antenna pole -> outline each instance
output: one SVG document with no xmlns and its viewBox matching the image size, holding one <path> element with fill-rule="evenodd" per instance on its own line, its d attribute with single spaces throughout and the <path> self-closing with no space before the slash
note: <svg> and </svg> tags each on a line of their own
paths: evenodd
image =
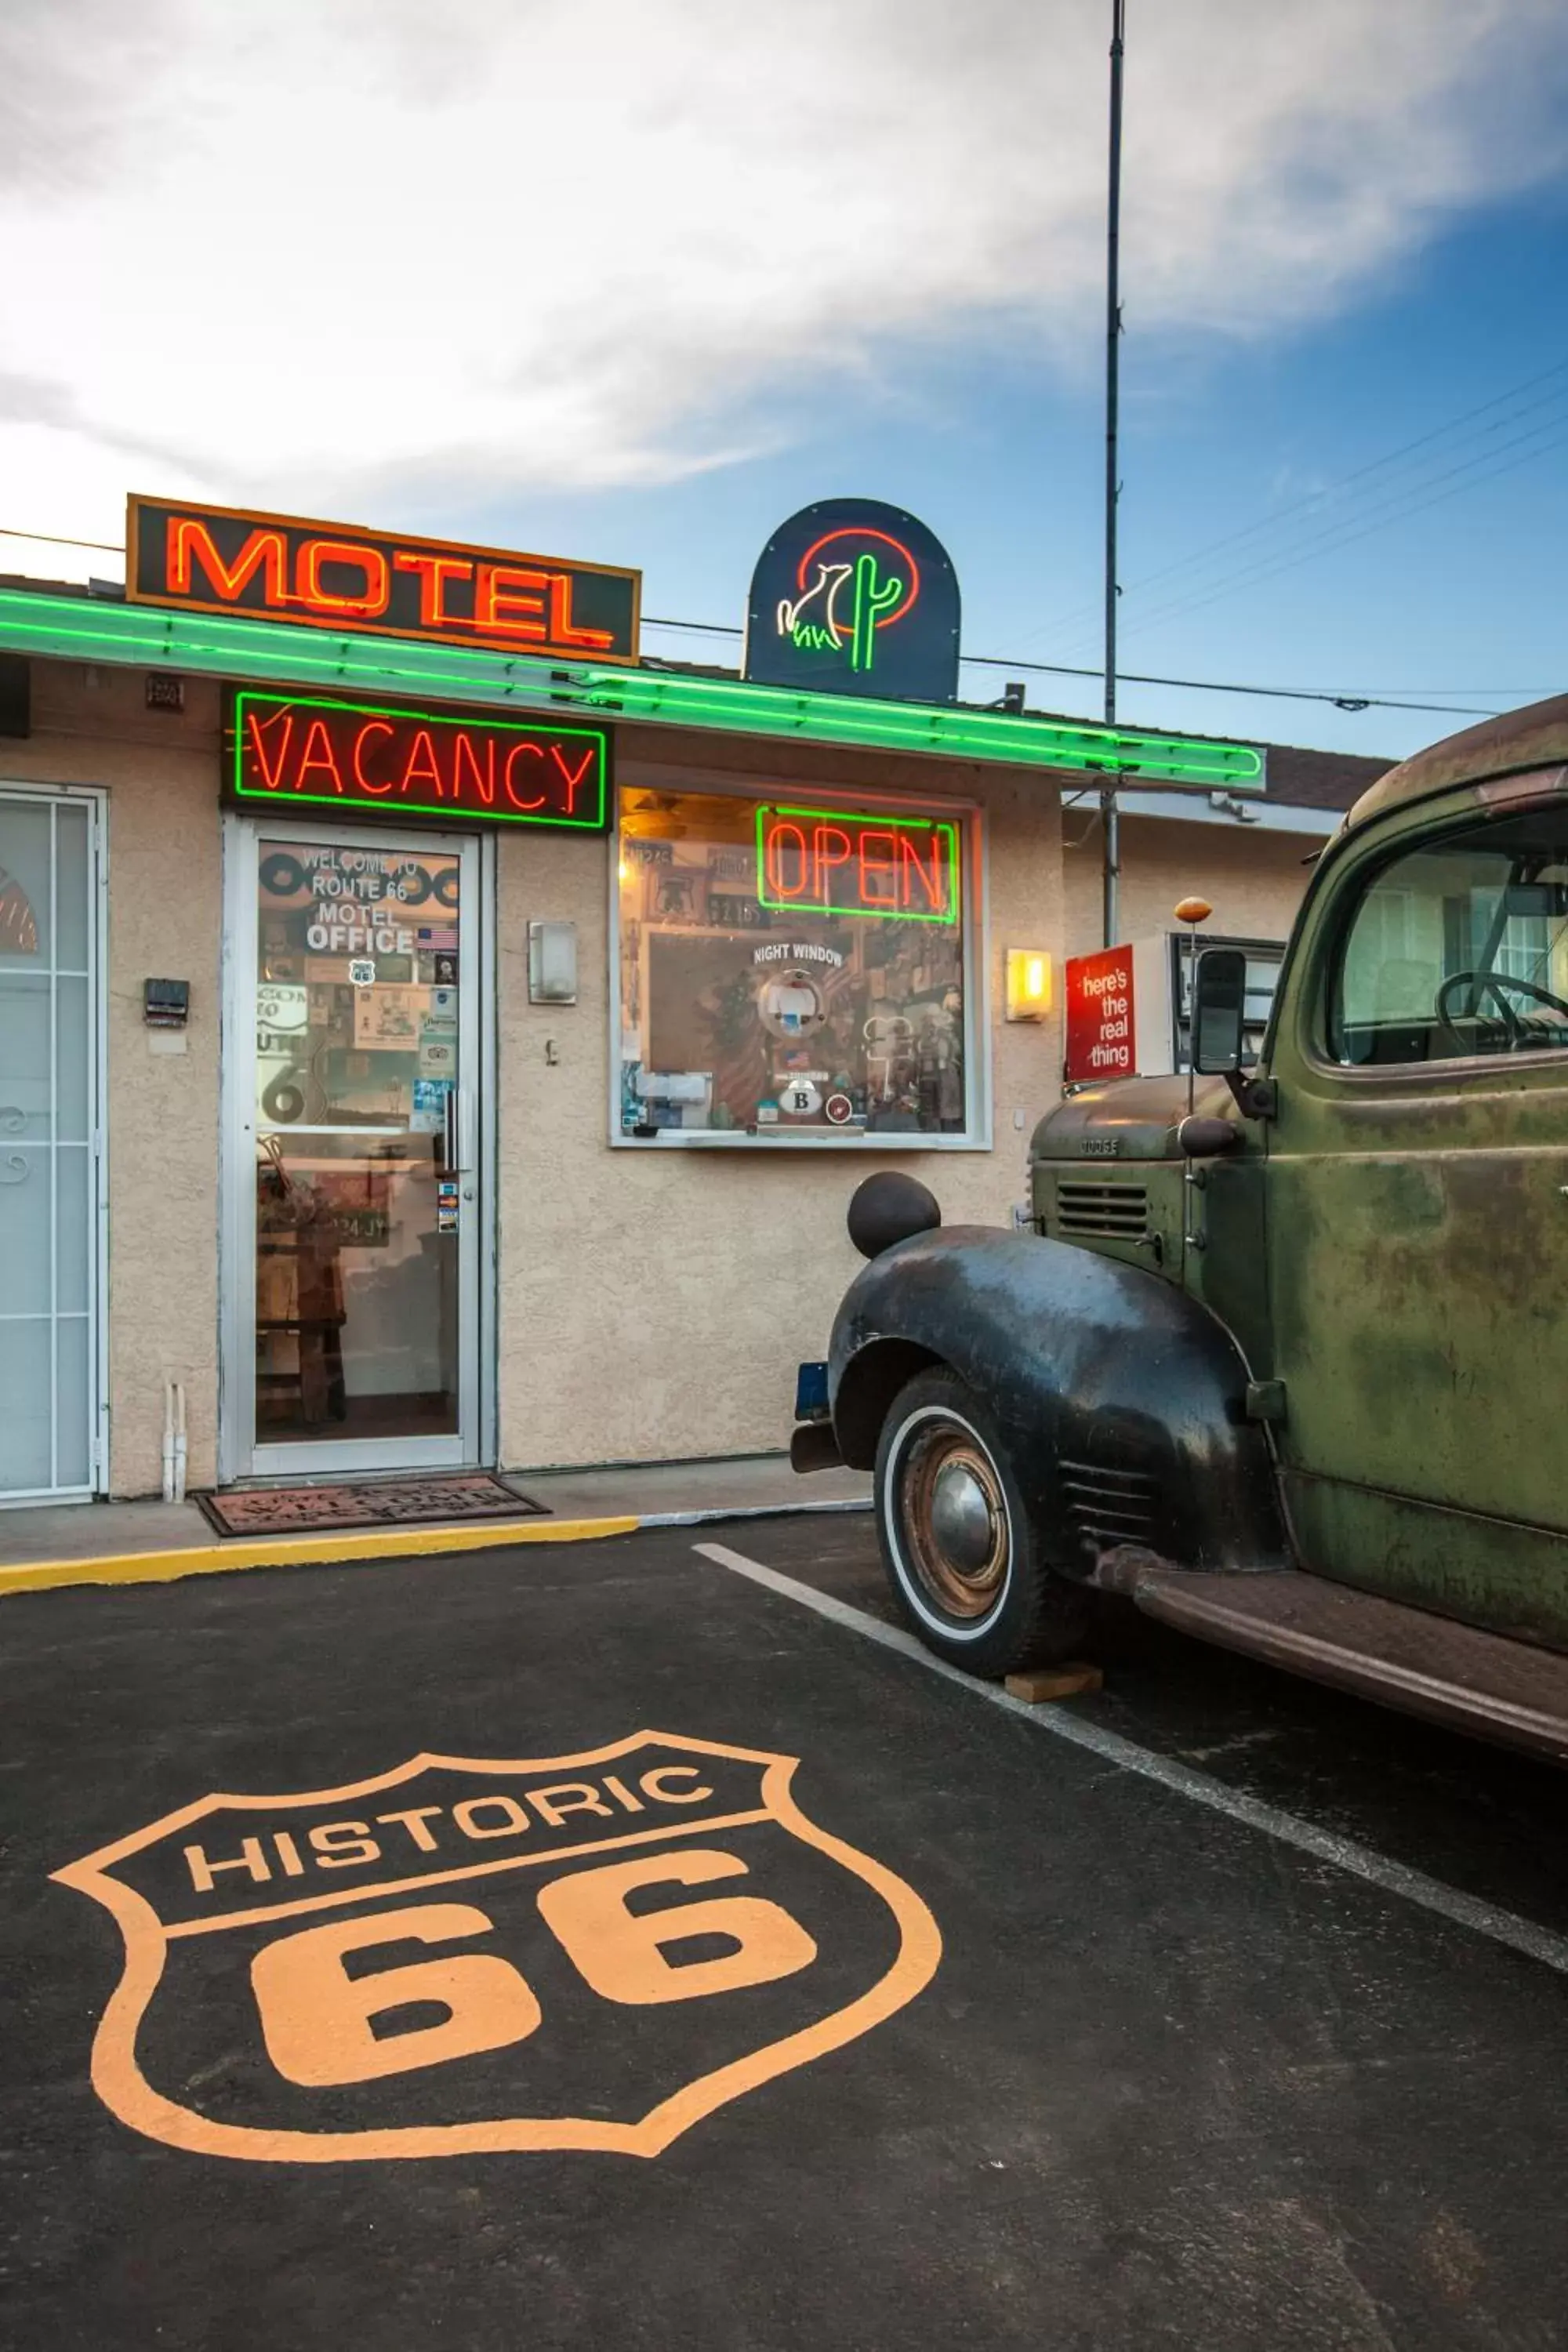
<svg viewBox="0 0 1568 2352">
<path fill-rule="evenodd" d="M 1118 509 L 1119 346 L 1121 331 L 1119 276 L 1125 0 L 1112 0 L 1112 37 L 1110 54 L 1110 118 L 1107 233 L 1107 307 L 1104 718 L 1108 727 L 1115 724 L 1116 713 L 1117 653 L 1117 527 Z M 1119 944 L 1120 824 L 1114 784 L 1101 790 L 1103 854 L 1102 882 L 1104 946 Z"/>
</svg>

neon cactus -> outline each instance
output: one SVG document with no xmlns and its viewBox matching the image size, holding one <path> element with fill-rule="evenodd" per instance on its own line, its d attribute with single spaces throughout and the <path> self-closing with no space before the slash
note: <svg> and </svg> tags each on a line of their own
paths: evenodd
<svg viewBox="0 0 1568 2352">
<path fill-rule="evenodd" d="M 854 670 L 869 671 L 874 664 L 875 633 L 880 616 L 898 605 L 905 593 L 905 581 L 892 573 L 879 586 L 878 559 L 868 551 L 860 553 L 856 562 L 849 664 Z"/>
</svg>

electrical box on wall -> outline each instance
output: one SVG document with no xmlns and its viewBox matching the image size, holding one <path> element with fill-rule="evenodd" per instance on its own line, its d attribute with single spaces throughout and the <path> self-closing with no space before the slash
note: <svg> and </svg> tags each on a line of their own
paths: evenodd
<svg viewBox="0 0 1568 2352">
<path fill-rule="evenodd" d="M 574 922 L 531 919 L 528 926 L 529 964 L 529 996 L 531 1003 L 570 1004 L 577 1002 L 577 939 Z"/>
<path fill-rule="evenodd" d="M 188 1021 L 190 992 L 188 981 L 150 978 L 143 982 L 143 1017 L 145 1024 L 151 1028 L 184 1030 Z"/>
</svg>

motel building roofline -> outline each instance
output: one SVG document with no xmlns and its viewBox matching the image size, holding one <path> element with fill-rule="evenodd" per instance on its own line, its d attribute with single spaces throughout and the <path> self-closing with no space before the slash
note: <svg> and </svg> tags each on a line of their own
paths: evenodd
<svg viewBox="0 0 1568 2352">
<path fill-rule="evenodd" d="M 893 1164 L 931 1183 L 949 1223 L 1013 1225 L 1032 1127 L 1072 1077 L 1074 974 L 1100 950 L 1100 794 L 1114 782 L 1123 814 L 1121 900 L 1130 986 L 1101 1003 L 1117 1070 L 1177 1066 L 1184 978 L 1169 910 L 1194 890 L 1215 902 L 1215 941 L 1244 946 L 1258 1012 L 1318 847 L 1389 762 L 957 700 L 959 617 L 952 566 L 908 518 L 822 504 L 779 526 L 762 554 L 748 606 L 746 673 L 639 653 L 637 574 L 592 564 L 132 499 L 131 588 L 0 574 L 0 1168 L 25 1278 L 0 1330 L 0 1503 L 217 1486 L 768 1454 L 788 1438 L 788 1372 L 820 1351 L 850 1266 L 844 1208 L 866 1171 Z M 920 564 L 920 603 L 899 625 L 883 526 Z M 832 530 L 862 552 L 826 566 L 816 551 Z M 200 581 L 174 559 L 205 546 Z"/>
<path fill-rule="evenodd" d="M 1110 729 L 1069 714 L 1030 709 L 1003 712 L 991 704 L 867 704 L 747 683 L 730 667 L 647 656 L 617 670 L 503 655 L 476 646 L 431 648 L 416 640 L 291 629 L 276 622 L 168 611 L 128 602 L 119 582 L 71 583 L 0 572 L 0 654 L 300 685 L 530 709 L 574 707 L 624 722 L 694 729 L 1049 771 L 1062 782 L 1065 809 L 1085 804 L 1116 776 L 1123 815 L 1326 839 L 1362 793 L 1394 763 L 1389 759 L 1138 727 Z"/>
</svg>

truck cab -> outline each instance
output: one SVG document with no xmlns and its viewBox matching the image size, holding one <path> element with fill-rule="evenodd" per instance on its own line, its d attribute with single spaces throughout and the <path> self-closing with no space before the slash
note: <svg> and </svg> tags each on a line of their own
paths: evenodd
<svg viewBox="0 0 1568 2352">
<path fill-rule="evenodd" d="M 1064 1655 L 1082 1640 L 1096 1587 L 1215 1641 L 1475 1730 L 1568 1759 L 1568 697 L 1471 730 L 1395 768 L 1359 802 L 1320 860 L 1293 932 L 1260 1060 L 1243 1066 L 1239 957 L 1215 950 L 1197 965 L 1193 1076 L 1116 1080 L 1077 1094 L 1042 1118 L 1030 1142 L 1031 1230 L 943 1229 L 931 1196 L 901 1176 L 871 1177 L 851 1207 L 851 1230 L 869 1258 L 836 1319 L 820 1417 L 797 1432 L 797 1458 L 838 1458 L 876 1471 L 879 1537 L 893 1590 L 915 1630 L 945 1657 L 991 1674 Z"/>
</svg>

